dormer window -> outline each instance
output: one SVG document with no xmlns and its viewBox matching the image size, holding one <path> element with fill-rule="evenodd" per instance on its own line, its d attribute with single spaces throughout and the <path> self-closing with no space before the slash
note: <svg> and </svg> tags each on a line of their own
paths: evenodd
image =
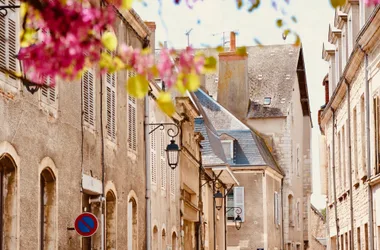
<svg viewBox="0 0 380 250">
<path fill-rule="evenodd" d="M 225 155 L 228 162 L 233 162 L 233 155 L 234 157 L 233 150 L 233 140 L 223 140 L 221 141 L 224 152 Z"/>
<path fill-rule="evenodd" d="M 262 104 L 266 105 L 270 105 L 271 103 L 271 97 L 265 97 L 264 99 L 264 103 Z"/>
</svg>

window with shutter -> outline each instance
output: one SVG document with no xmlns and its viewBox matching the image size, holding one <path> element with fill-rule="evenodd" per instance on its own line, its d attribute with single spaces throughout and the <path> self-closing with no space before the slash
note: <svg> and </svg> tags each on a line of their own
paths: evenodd
<svg viewBox="0 0 380 250">
<path fill-rule="evenodd" d="M 128 95 L 128 148 L 133 151 L 137 151 L 137 102 L 136 98 L 135 98 L 130 95 Z M 128 71 L 128 78 L 135 76 L 136 73 L 133 71 Z"/>
<path fill-rule="evenodd" d="M 297 212 L 296 217 L 297 230 L 298 229 L 300 229 L 300 203 L 301 202 L 297 201 L 296 208 L 296 214 Z"/>
<path fill-rule="evenodd" d="M 43 80 L 44 86 L 41 86 L 40 91 L 40 101 L 43 103 L 48 105 L 52 107 L 56 107 L 57 103 L 56 101 L 57 97 L 57 87 L 55 84 L 55 79 L 49 76 L 48 77 L 44 77 Z"/>
<path fill-rule="evenodd" d="M 6 16 L 0 15 L 0 68 L 3 68 L 13 72 L 18 72 L 18 62 L 16 58 L 18 44 L 17 43 L 17 19 L 18 17 L 15 9 L 9 9 Z M 0 69 L 0 81 L 7 84 L 17 90 L 19 86 L 19 81 L 13 76 L 8 74 L 4 74 Z M 3 0 L 1 5 L 15 5 L 15 0 Z"/>
<path fill-rule="evenodd" d="M 165 134 L 165 130 L 161 130 L 160 133 L 160 167 L 161 183 L 161 187 L 164 191 L 166 188 L 167 183 L 166 179 L 167 171 L 165 154 L 166 144 Z"/>
<path fill-rule="evenodd" d="M 150 151 L 150 155 L 151 173 L 151 180 L 153 184 L 157 184 L 157 165 L 156 148 L 156 138 L 155 133 L 151 133 L 153 134 L 150 134 L 150 144 L 151 146 Z"/>
<path fill-rule="evenodd" d="M 176 169 L 170 169 L 170 192 L 172 196 L 175 196 L 175 192 L 176 178 Z"/>
<path fill-rule="evenodd" d="M 106 73 L 106 77 L 107 107 L 107 125 L 106 127 L 107 131 L 107 135 L 110 140 L 114 142 L 116 141 L 116 77 L 117 79 L 116 73 Z"/>
<path fill-rule="evenodd" d="M 242 220 L 243 223 L 245 219 L 244 198 L 244 187 L 234 187 L 234 203 L 235 203 L 234 207 L 239 207 L 241 208 L 241 212 L 240 216 Z M 237 215 L 236 210 L 235 209 L 235 219 Z"/>
<path fill-rule="evenodd" d="M 82 77 L 83 97 L 83 120 L 85 124 L 91 128 L 95 128 L 95 82 L 94 71 L 93 69 L 89 69 L 84 72 Z"/>
<path fill-rule="evenodd" d="M 279 195 L 276 191 L 274 194 L 274 221 L 275 225 L 279 225 L 280 224 L 279 221 Z"/>
</svg>

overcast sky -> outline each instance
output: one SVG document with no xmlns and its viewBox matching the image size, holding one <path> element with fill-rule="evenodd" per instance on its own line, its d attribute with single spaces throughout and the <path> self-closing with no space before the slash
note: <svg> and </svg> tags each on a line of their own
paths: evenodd
<svg viewBox="0 0 380 250">
<path fill-rule="evenodd" d="M 155 21 L 157 26 L 156 33 L 156 43 L 167 41 L 169 47 L 182 48 L 187 47 L 187 37 L 185 33 L 191 29 L 190 38 L 190 44 L 194 47 L 199 48 L 207 46 L 216 46 L 222 43 L 223 32 L 225 32 L 225 39 L 229 41 L 229 31 L 238 31 L 237 46 L 249 46 L 256 45 L 255 38 L 264 44 L 283 44 L 282 33 L 275 24 L 275 20 L 282 17 L 281 11 L 275 11 L 271 5 L 271 0 L 263 0 L 259 9 L 249 14 L 245 9 L 237 10 L 236 0 L 198 0 L 193 9 L 189 9 L 183 0 L 181 5 L 175 5 L 173 0 L 146 0 L 147 6 L 135 0 L 134 8 L 144 21 Z M 312 203 L 318 208 L 324 208 L 325 200 L 320 191 L 319 152 L 319 130 L 317 120 L 317 113 L 324 100 L 322 81 L 328 70 L 328 64 L 321 59 L 322 43 L 326 41 L 328 32 L 328 26 L 334 17 L 334 11 L 327 0 L 291 0 L 288 6 L 284 0 L 277 0 L 279 5 L 283 5 L 288 16 L 296 15 L 298 23 L 293 27 L 301 37 L 304 53 L 308 87 L 310 99 L 313 123 L 312 151 L 313 165 L 313 190 Z M 294 37 L 289 37 L 286 42 L 290 43 L 294 42 Z"/>
</svg>

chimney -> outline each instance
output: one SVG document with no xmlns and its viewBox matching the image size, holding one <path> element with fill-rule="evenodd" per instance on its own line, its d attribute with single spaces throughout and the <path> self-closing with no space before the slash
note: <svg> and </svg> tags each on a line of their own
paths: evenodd
<svg viewBox="0 0 380 250">
<path fill-rule="evenodd" d="M 230 48 L 231 51 L 219 53 L 219 70 L 217 100 L 220 104 L 227 109 L 239 119 L 244 120 L 247 114 L 250 101 L 249 102 L 248 73 L 248 54 L 242 55 L 236 53 L 236 40 L 235 33 L 231 32 Z"/>
<path fill-rule="evenodd" d="M 235 32 L 231 31 L 233 32 L 230 32 L 230 51 L 236 51 L 236 36 Z"/>
<path fill-rule="evenodd" d="M 149 37 L 150 43 L 150 47 L 151 49 L 153 54 L 154 54 L 155 48 L 155 34 L 156 26 L 155 22 L 147 21 L 144 22 L 147 27 L 148 27 L 151 32 L 150 36 Z"/>
</svg>

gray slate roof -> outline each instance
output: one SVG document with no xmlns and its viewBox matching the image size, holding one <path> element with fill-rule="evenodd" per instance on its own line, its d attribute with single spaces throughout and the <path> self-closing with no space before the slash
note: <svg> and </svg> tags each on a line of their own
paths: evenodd
<svg viewBox="0 0 380 250">
<path fill-rule="evenodd" d="M 289 107 L 292 96 L 294 86 L 297 81 L 297 66 L 299 57 L 300 47 L 296 47 L 292 45 L 271 45 L 262 47 L 256 46 L 247 48 L 248 55 L 248 68 L 249 90 L 251 102 L 247 118 L 287 116 L 288 115 L 287 111 Z M 264 97 L 271 97 L 271 104 L 267 106 L 263 106 Z"/>
<path fill-rule="evenodd" d="M 208 122 L 214 128 L 217 135 L 212 136 L 219 136 L 223 134 L 227 134 L 236 139 L 235 144 L 235 155 L 234 162 L 230 166 L 232 167 L 241 165 L 252 166 L 268 166 L 280 173 L 283 174 L 283 172 L 277 164 L 272 156 L 263 139 L 257 134 L 242 123 L 228 111 L 213 99 L 201 90 L 199 90 L 192 94 L 195 103 L 202 112 L 203 119 L 207 119 L 206 126 Z M 202 156 L 204 152 L 208 155 L 209 150 L 207 138 L 209 134 L 203 135 L 205 138 L 203 147 Z"/>
</svg>

